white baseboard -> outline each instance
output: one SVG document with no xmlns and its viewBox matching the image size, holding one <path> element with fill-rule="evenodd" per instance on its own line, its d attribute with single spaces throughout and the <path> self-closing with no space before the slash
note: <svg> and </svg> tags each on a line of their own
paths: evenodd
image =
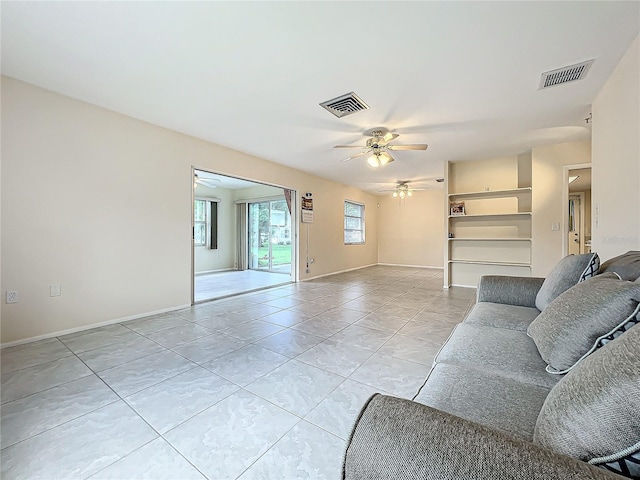
<svg viewBox="0 0 640 480">
<path fill-rule="evenodd" d="M 308 278 L 301 280 L 302 282 L 316 279 L 338 274 L 358 270 L 374 266 L 390 266 L 407 267 L 427 269 L 431 269 L 444 270 L 443 267 L 430 266 L 414 265 L 399 264 L 383 263 L 375 263 L 373 264 L 365 265 L 348 269 L 336 271 Z"/>
<path fill-rule="evenodd" d="M 464 288 L 471 288 L 475 289 L 478 287 L 468 285 L 452 284 L 451 283 L 451 287 Z"/>
<path fill-rule="evenodd" d="M 45 334 L 31 337 L 15 341 L 4 343 L 0 345 L 0 349 L 6 348 L 32 342 L 56 337 L 91 329 L 114 324 L 145 317 L 174 311 L 186 308 L 191 307 L 191 303 L 185 305 L 177 306 L 145 313 L 133 315 L 116 319 L 109 320 L 88 325 Z"/>
<path fill-rule="evenodd" d="M 371 264 L 352 268 L 343 270 L 336 271 L 316 276 L 303 279 L 303 280 L 300 281 L 303 282 L 316 279 L 347 272 L 348 272 L 379 265 L 377 263 Z"/>
<path fill-rule="evenodd" d="M 444 270 L 444 267 L 438 266 L 433 266 L 415 265 L 405 264 L 385 263 L 379 263 L 376 265 L 388 266 L 409 267 L 413 268 L 430 269 Z"/>
<path fill-rule="evenodd" d="M 231 271 L 235 271 L 238 269 L 234 268 L 224 268 L 222 269 L 218 269 L 205 271 L 197 272 L 196 271 L 195 276 L 205 275 L 209 274 L 216 273 Z"/>
</svg>

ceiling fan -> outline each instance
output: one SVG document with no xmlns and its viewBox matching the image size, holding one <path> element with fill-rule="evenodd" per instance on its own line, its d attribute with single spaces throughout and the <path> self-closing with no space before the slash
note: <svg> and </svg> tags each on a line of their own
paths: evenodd
<svg viewBox="0 0 640 480">
<path fill-rule="evenodd" d="M 383 190 L 379 190 L 379 192 L 388 192 L 392 193 L 392 198 L 398 198 L 403 199 L 407 197 L 411 197 L 413 192 L 418 191 L 423 191 L 427 188 L 416 188 L 410 187 L 408 181 L 398 181 L 395 188 Z"/>
<path fill-rule="evenodd" d="M 211 189 L 217 188 L 217 184 L 220 183 L 220 180 L 215 178 L 208 178 L 198 174 L 199 173 L 194 173 L 194 188 L 196 188 L 198 184 Z"/>
<path fill-rule="evenodd" d="M 345 162 L 364 155 L 371 154 L 367 159 L 367 163 L 374 168 L 378 168 L 394 161 L 394 158 L 390 155 L 389 151 L 412 150 L 427 150 L 428 144 L 400 145 L 391 145 L 389 143 L 396 139 L 399 135 L 382 128 L 377 128 L 369 132 L 365 132 L 365 135 L 372 135 L 366 142 L 365 146 L 349 145 L 337 145 L 332 148 L 360 148 L 362 151 L 343 160 Z"/>
</svg>

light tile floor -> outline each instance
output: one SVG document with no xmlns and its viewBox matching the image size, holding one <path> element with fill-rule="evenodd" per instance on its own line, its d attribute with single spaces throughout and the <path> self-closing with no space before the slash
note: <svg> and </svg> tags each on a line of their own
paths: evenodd
<svg viewBox="0 0 640 480">
<path fill-rule="evenodd" d="M 234 271 L 219 272 L 207 274 L 195 275 L 194 284 L 195 289 L 194 296 L 196 302 L 229 296 L 286 283 L 291 282 L 290 265 L 281 271 L 270 271 L 256 270 Z"/>
<path fill-rule="evenodd" d="M 56 479 L 338 479 L 343 451 L 354 419 L 366 399 L 377 391 L 411 399 L 424 381 L 437 350 L 474 301 L 475 289 L 442 289 L 442 274 L 439 270 L 378 266 L 203 304 L 192 308 L 8 348 L 1 351 L 1 476 L 4 480 L 33 478 Z"/>
</svg>

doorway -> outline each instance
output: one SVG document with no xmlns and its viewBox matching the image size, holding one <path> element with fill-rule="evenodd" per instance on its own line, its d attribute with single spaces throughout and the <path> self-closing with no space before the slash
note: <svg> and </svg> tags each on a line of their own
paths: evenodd
<svg viewBox="0 0 640 480">
<path fill-rule="evenodd" d="M 193 168 L 192 211 L 192 303 L 198 303 L 262 289 L 297 281 L 297 233 L 295 227 L 295 191 L 281 187 L 228 176 Z"/>
<path fill-rule="evenodd" d="M 285 197 L 281 199 L 255 202 L 248 203 L 248 216 L 249 268 L 255 270 L 265 270 L 270 272 L 283 273 L 291 270 L 291 216 Z"/>
<path fill-rule="evenodd" d="M 591 249 L 591 164 L 580 164 L 565 166 L 564 171 L 564 186 L 563 190 L 564 204 L 563 251 L 563 255 L 590 253 Z"/>
</svg>

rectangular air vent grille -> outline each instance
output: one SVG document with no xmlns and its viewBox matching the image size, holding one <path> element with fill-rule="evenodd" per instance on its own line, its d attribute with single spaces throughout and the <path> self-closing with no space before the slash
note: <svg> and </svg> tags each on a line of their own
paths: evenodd
<svg viewBox="0 0 640 480">
<path fill-rule="evenodd" d="M 540 89 L 546 88 L 582 79 L 585 77 L 594 61 L 593 59 L 588 61 L 543 73 L 541 77 L 539 88 Z"/>
<path fill-rule="evenodd" d="M 369 109 L 369 106 L 353 92 L 341 96 L 321 103 L 320 105 L 334 115 L 339 118 L 355 113 L 362 110 Z"/>
</svg>

